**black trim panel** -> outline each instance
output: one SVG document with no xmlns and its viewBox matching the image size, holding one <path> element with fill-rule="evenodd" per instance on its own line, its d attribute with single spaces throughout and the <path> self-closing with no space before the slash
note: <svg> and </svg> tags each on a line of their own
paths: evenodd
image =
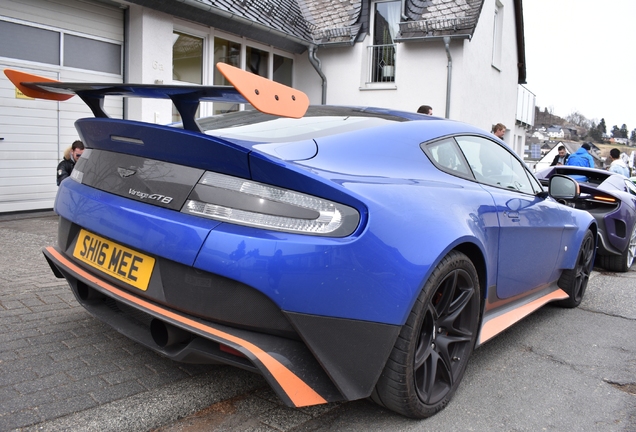
<svg viewBox="0 0 636 432">
<path fill-rule="evenodd" d="M 347 400 L 354 400 L 370 396 L 390 354 L 401 328 L 397 326 L 365 321 L 316 316 L 289 312 L 285 312 L 286 315 L 341 392 Z"/>
</svg>

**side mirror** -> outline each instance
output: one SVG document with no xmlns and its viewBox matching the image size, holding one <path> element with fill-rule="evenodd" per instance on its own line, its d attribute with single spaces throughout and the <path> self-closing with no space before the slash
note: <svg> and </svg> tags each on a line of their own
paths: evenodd
<svg viewBox="0 0 636 432">
<path fill-rule="evenodd" d="M 579 184 L 570 177 L 562 175 L 553 175 L 550 179 L 548 189 L 549 195 L 556 199 L 571 200 L 577 198 L 580 194 Z"/>
</svg>

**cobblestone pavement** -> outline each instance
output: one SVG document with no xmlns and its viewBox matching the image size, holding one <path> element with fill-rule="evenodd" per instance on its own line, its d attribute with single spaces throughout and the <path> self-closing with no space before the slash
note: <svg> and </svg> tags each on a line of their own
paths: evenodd
<svg viewBox="0 0 636 432">
<path fill-rule="evenodd" d="M 24 427 L 85 410 L 163 387 L 190 377 L 204 375 L 208 377 L 219 374 L 223 367 L 180 364 L 167 360 L 129 340 L 88 314 L 75 300 L 65 281 L 54 276 L 41 252 L 42 247 L 56 243 L 57 217 L 52 213 L 42 213 L 25 218 L 7 217 L 0 221 L 0 368 L 0 431 Z M 222 392 L 222 400 L 263 384 L 259 376 L 240 372 L 236 377 L 236 387 Z M 219 394 L 208 398 L 207 402 L 219 401 Z"/>
<path fill-rule="evenodd" d="M 338 404 L 295 410 L 285 407 L 260 376 L 231 367 L 212 365 L 190 365 L 171 361 L 131 341 L 93 317 L 78 304 L 64 279 L 58 279 L 53 275 L 41 251 L 43 247 L 57 243 L 57 217 L 52 211 L 17 215 L 0 215 L 0 367 L 0 430 L 72 430 L 111 431 L 132 430 L 145 431 L 171 424 L 178 419 L 193 414 L 195 419 L 205 414 L 205 428 L 213 428 L 215 411 L 223 415 L 224 427 L 236 427 L 240 430 L 285 431 L 334 408 Z M 227 422 L 228 410 L 241 413 Z M 188 419 L 174 427 L 185 427 L 192 422 Z"/>
</svg>

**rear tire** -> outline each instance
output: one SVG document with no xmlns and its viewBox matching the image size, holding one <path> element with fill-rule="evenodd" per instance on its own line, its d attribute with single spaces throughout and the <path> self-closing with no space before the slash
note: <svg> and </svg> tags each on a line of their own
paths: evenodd
<svg viewBox="0 0 636 432">
<path fill-rule="evenodd" d="M 591 271 L 593 266 L 594 248 L 595 244 L 592 232 L 588 230 L 583 239 L 578 255 L 575 267 L 564 271 L 561 276 L 557 284 L 561 288 L 570 296 L 567 299 L 556 302 L 556 305 L 567 308 L 573 308 L 578 307 L 582 300 L 585 293 Z"/>
<path fill-rule="evenodd" d="M 475 343 L 480 315 L 480 289 L 477 271 L 468 257 L 462 253 L 453 250 L 437 266 L 426 283 L 402 329 L 371 398 L 381 405 L 408 417 L 419 418 L 429 417 L 442 409 L 448 404 L 460 383 Z"/>
<path fill-rule="evenodd" d="M 598 265 L 609 271 L 616 272 L 628 272 L 633 263 L 636 253 L 636 223 L 632 230 L 630 241 L 625 251 L 620 255 L 606 255 L 598 256 Z"/>
</svg>

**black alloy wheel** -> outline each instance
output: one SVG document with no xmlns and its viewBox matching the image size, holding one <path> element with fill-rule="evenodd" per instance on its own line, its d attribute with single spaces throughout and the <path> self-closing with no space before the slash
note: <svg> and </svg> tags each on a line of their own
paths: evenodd
<svg viewBox="0 0 636 432">
<path fill-rule="evenodd" d="M 593 262 L 595 243 L 593 233 L 588 230 L 583 239 L 577 258 L 575 267 L 564 271 L 561 276 L 558 282 L 558 286 L 562 288 L 567 293 L 569 298 L 556 302 L 557 305 L 568 308 L 573 308 L 578 306 L 581 302 L 584 296 L 589 279 L 593 266 Z"/>
<path fill-rule="evenodd" d="M 476 339 L 480 310 L 480 290 L 477 272 L 469 258 L 462 253 L 453 251 L 436 267 L 421 293 L 406 323 L 403 327 L 374 393 L 373 399 L 386 407 L 409 417 L 422 418 L 429 417 L 444 408 L 451 399 L 463 376 Z"/>
<path fill-rule="evenodd" d="M 597 256 L 597 264 L 606 269 L 613 272 L 628 272 L 634 261 L 636 254 L 636 222 L 632 229 L 630 240 L 625 250 L 619 255 L 610 254 Z"/>
</svg>

